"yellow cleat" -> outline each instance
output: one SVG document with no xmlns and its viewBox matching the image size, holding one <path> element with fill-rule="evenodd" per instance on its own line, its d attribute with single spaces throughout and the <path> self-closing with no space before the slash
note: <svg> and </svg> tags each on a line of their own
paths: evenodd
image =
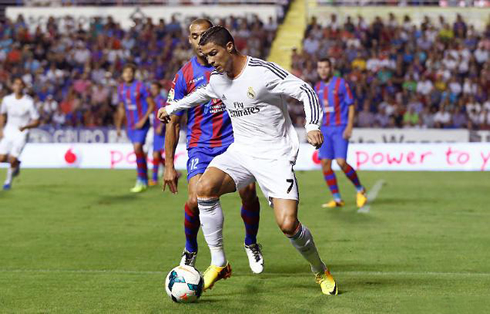
<svg viewBox="0 0 490 314">
<path fill-rule="evenodd" d="M 338 202 L 334 200 L 331 200 L 330 202 L 323 204 L 322 203 L 322 208 L 330 208 L 343 207 L 345 204 L 345 202 L 341 200 L 341 201 Z"/>
<path fill-rule="evenodd" d="M 338 289 L 335 281 L 333 277 L 330 273 L 328 269 L 323 273 L 316 274 L 315 279 L 318 284 L 320 284 L 322 291 L 323 294 L 328 295 L 337 295 L 338 293 Z"/>
<path fill-rule="evenodd" d="M 156 181 L 150 180 L 148 186 L 152 187 L 153 186 L 157 186 L 158 185 L 158 181 Z"/>
<path fill-rule="evenodd" d="M 212 265 L 210 265 L 204 273 L 203 275 L 204 281 L 204 291 L 213 287 L 215 283 L 216 282 L 222 279 L 226 279 L 230 277 L 232 273 L 231 265 L 228 262 L 224 267 L 220 267 Z"/>
<path fill-rule="evenodd" d="M 148 186 L 143 182 L 139 181 L 138 180 L 136 184 L 131 190 L 130 188 L 130 192 L 135 193 L 140 193 L 146 191 L 146 190 Z"/>
<path fill-rule="evenodd" d="M 367 202 L 367 198 L 365 194 L 366 194 L 365 190 L 361 191 L 363 192 L 358 192 L 357 195 L 356 199 L 357 207 L 360 208 L 364 206 Z"/>
</svg>

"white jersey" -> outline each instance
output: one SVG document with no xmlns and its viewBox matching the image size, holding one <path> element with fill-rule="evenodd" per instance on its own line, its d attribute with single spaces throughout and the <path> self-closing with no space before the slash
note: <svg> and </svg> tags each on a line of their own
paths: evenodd
<svg viewBox="0 0 490 314">
<path fill-rule="evenodd" d="M 29 95 L 24 95 L 21 99 L 17 99 L 14 94 L 10 94 L 4 98 L 0 107 L 0 114 L 7 114 L 7 122 L 4 128 L 4 137 L 13 136 L 28 136 L 28 130 L 20 131 L 20 128 L 28 125 L 31 120 L 36 120 L 40 117 L 38 112 L 35 107 L 33 99 Z"/>
<path fill-rule="evenodd" d="M 236 149 L 257 157 L 273 158 L 287 156 L 294 164 L 299 150 L 299 140 L 288 113 L 285 96 L 293 97 L 303 103 L 306 116 L 306 131 L 319 130 L 322 117 L 322 109 L 315 93 L 309 85 L 280 67 L 273 63 L 254 58 L 248 57 L 246 66 L 237 78 L 231 79 L 224 73 L 212 72 L 208 85 L 198 89 L 191 94 L 178 101 L 166 106 L 167 113 L 170 114 L 199 105 L 213 99 L 222 99 L 231 118 L 234 135 L 234 145 Z"/>
</svg>

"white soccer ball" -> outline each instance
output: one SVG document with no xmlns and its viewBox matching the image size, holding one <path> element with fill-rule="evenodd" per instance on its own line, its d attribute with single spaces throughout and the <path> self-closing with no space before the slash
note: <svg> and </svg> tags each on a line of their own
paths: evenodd
<svg viewBox="0 0 490 314">
<path fill-rule="evenodd" d="M 203 290 L 204 280 L 199 271 L 193 267 L 189 266 L 177 266 L 170 271 L 166 278 L 165 284 L 165 288 L 168 295 L 174 302 L 183 303 L 189 303 L 197 301 L 201 295 Z"/>
</svg>

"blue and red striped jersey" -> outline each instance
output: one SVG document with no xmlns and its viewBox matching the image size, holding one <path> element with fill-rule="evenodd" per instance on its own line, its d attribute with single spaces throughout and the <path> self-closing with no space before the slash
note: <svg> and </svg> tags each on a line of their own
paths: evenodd
<svg viewBox="0 0 490 314">
<path fill-rule="evenodd" d="M 229 146 L 234 141 L 231 120 L 222 101 L 218 99 L 215 99 L 206 103 L 187 110 L 188 119 L 187 140 L 187 148 L 202 147 L 210 148 L 225 147 Z M 172 84 L 172 88 L 169 93 L 169 97 L 168 101 L 178 100 L 193 92 L 195 89 L 208 84 L 211 73 L 214 69 L 212 66 L 203 66 L 197 61 L 197 57 L 193 57 L 190 61 L 185 64 L 178 72 L 175 77 Z M 183 116 L 184 111 L 176 113 Z"/>
<path fill-rule="evenodd" d="M 324 115 L 322 125 L 327 126 L 345 126 L 348 122 L 348 107 L 354 104 L 353 97 L 349 86 L 343 78 L 336 77 L 332 77 L 328 83 L 321 81 L 315 85 L 315 91 L 317 94 L 323 109 Z"/>
<path fill-rule="evenodd" d="M 161 95 L 159 95 L 154 98 L 155 106 L 153 124 L 154 130 L 155 130 L 161 126 L 162 125 L 163 125 L 162 132 L 163 136 L 165 133 L 165 124 L 161 122 L 158 118 L 157 114 L 159 109 L 164 107 L 166 104 L 166 99 Z"/>
<path fill-rule="evenodd" d="M 123 102 L 126 112 L 127 124 L 129 129 L 134 129 L 134 125 L 138 123 L 144 116 L 148 110 L 147 98 L 150 97 L 146 87 L 143 82 L 135 80 L 131 84 L 121 83 L 118 88 L 118 92 L 119 102 Z"/>
</svg>

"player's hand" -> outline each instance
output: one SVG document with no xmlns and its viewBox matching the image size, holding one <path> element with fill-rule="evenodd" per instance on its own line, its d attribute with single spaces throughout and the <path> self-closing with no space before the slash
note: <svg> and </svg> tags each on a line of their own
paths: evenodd
<svg viewBox="0 0 490 314">
<path fill-rule="evenodd" d="M 351 138 L 352 134 L 352 130 L 351 128 L 347 128 L 344 130 L 343 137 L 344 139 L 349 140 Z"/>
<path fill-rule="evenodd" d="M 166 109 L 167 108 L 160 108 L 158 111 L 157 116 L 158 118 L 161 122 L 166 123 L 170 122 L 170 117 L 167 112 Z"/>
<path fill-rule="evenodd" d="M 26 128 L 24 127 L 19 127 L 19 129 L 22 133 Z"/>
<path fill-rule="evenodd" d="M 323 135 L 320 130 L 312 130 L 314 131 L 309 131 L 307 134 L 307 139 L 308 143 L 309 143 L 317 149 L 321 147 L 323 143 L 324 140 Z"/>
<path fill-rule="evenodd" d="M 117 137 L 121 137 L 121 130 L 122 129 L 118 128 L 116 130 Z"/>
<path fill-rule="evenodd" d="M 136 129 L 142 129 L 146 123 L 147 121 L 148 120 L 143 120 L 145 119 L 138 121 L 137 125 L 136 123 L 134 127 Z"/>
<path fill-rule="evenodd" d="M 165 167 L 164 175 L 163 190 L 165 192 L 166 188 L 167 185 L 169 189 L 172 194 L 177 194 L 178 192 L 178 181 L 179 175 L 175 168 L 171 167 Z"/>
</svg>

